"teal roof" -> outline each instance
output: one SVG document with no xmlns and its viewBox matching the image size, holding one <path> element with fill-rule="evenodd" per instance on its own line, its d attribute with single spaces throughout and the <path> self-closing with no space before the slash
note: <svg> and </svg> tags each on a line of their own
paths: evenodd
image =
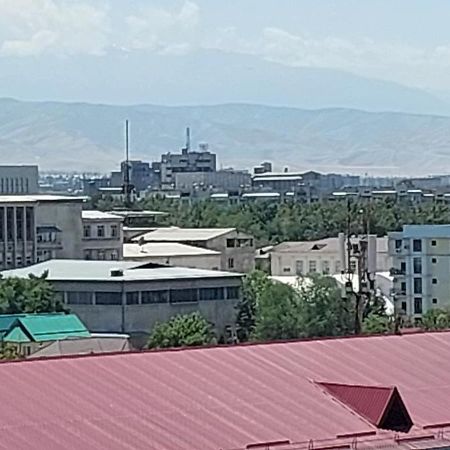
<svg viewBox="0 0 450 450">
<path fill-rule="evenodd" d="M 4 342 L 24 343 L 28 343 L 32 341 L 31 340 L 18 324 L 9 333 L 8 332 L 4 338 Z"/>
<path fill-rule="evenodd" d="M 29 342 L 31 341 L 38 342 L 60 340 L 72 338 L 90 337 L 91 335 L 85 326 L 75 314 L 49 313 L 47 314 L 28 314 L 6 315 L 0 315 L 0 336 L 4 341 L 17 342 Z M 25 339 L 26 336 L 27 341 L 15 340 L 13 339 Z"/>
</svg>

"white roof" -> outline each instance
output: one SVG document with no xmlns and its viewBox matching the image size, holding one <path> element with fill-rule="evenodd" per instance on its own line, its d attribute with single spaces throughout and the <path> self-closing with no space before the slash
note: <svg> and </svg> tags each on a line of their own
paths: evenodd
<svg viewBox="0 0 450 450">
<path fill-rule="evenodd" d="M 160 216 L 166 216 L 169 214 L 168 213 L 160 211 L 142 210 L 143 211 L 136 210 L 138 211 L 126 210 L 113 210 L 108 213 L 118 216 L 134 218 L 138 218 L 142 217 L 143 218 L 147 217 Z"/>
<path fill-rule="evenodd" d="M 34 195 L 31 194 L 27 195 L 0 195 L 0 203 L 26 203 L 49 202 L 84 202 L 89 198 L 84 196 L 76 196 L 44 194 L 36 194 Z"/>
<path fill-rule="evenodd" d="M 281 194 L 277 192 L 255 192 L 253 193 L 246 193 L 241 197 L 248 198 L 264 198 L 264 197 L 268 198 L 272 198 L 277 197 L 277 198 L 281 196 Z"/>
<path fill-rule="evenodd" d="M 5 277 L 29 277 L 30 275 L 39 276 L 48 271 L 48 281 L 76 281 L 80 282 L 87 281 L 111 282 L 134 281 L 155 281 L 185 279 L 241 277 L 243 275 L 236 273 L 179 267 L 161 267 L 145 268 L 145 263 L 121 261 L 97 261 L 75 260 L 54 260 L 47 261 L 25 268 L 3 271 L 2 274 Z M 118 270 L 124 271 L 122 276 L 111 276 L 111 271 Z"/>
<path fill-rule="evenodd" d="M 101 211 L 93 210 L 83 210 L 82 213 L 82 219 L 85 220 L 109 220 L 122 221 L 123 219 L 122 217 L 109 213 Z"/>
<path fill-rule="evenodd" d="M 235 228 L 182 228 L 173 227 L 169 228 L 159 228 L 155 230 L 134 238 L 133 241 L 137 242 L 142 239 L 148 242 L 152 241 L 155 242 L 172 242 L 195 241 L 204 241 L 215 238 L 228 233 L 235 231 Z"/>
<path fill-rule="evenodd" d="M 220 255 L 220 252 L 193 246 L 183 244 L 176 242 L 151 242 L 141 245 L 134 243 L 124 244 L 123 249 L 123 254 L 124 258 L 142 258 L 159 257 L 182 256 L 197 256 Z"/>
</svg>

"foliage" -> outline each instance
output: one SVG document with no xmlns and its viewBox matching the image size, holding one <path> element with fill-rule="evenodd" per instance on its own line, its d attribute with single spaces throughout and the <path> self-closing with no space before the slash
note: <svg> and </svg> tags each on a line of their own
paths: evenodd
<svg viewBox="0 0 450 450">
<path fill-rule="evenodd" d="M 166 322 L 157 324 L 154 328 L 149 338 L 148 343 L 148 348 L 169 348 L 174 347 L 197 346 L 208 344 L 214 342 L 214 336 L 211 325 L 207 321 L 199 312 L 189 314 L 176 316 Z"/>
<path fill-rule="evenodd" d="M 444 309 L 434 308 L 427 311 L 422 317 L 421 327 L 426 330 L 429 331 L 447 329 L 450 327 L 450 310 Z"/>
<path fill-rule="evenodd" d="M 28 278 L 19 278 L 15 277 L 7 278 L 0 278 L 0 314 L 29 313 L 60 312 L 64 311 L 63 304 L 56 298 L 54 290 L 51 284 L 47 282 L 47 272 L 40 277 L 32 276 Z"/>
<path fill-rule="evenodd" d="M 15 360 L 20 358 L 20 356 L 18 352 L 18 348 L 14 345 L 9 343 L 3 343 L 0 347 L 0 360 Z"/>
<path fill-rule="evenodd" d="M 375 334 L 388 333 L 393 331 L 394 327 L 394 323 L 392 318 L 386 315 L 379 315 L 375 313 L 371 313 L 363 320 L 362 327 L 364 334 Z"/>
</svg>

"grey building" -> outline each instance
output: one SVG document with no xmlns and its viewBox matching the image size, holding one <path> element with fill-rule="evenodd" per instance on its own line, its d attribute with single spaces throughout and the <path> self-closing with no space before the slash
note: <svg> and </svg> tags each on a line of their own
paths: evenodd
<svg viewBox="0 0 450 450">
<path fill-rule="evenodd" d="M 161 181 L 159 164 L 146 162 L 139 160 L 130 160 L 128 162 L 130 183 L 134 188 L 136 192 L 140 192 L 150 188 L 159 188 Z M 121 164 L 121 169 L 122 183 L 126 176 L 126 172 L 127 162 L 123 161 Z"/>
<path fill-rule="evenodd" d="M 177 190 L 189 192 L 199 190 L 219 190 L 227 192 L 232 191 L 240 191 L 251 186 L 251 176 L 247 171 L 224 170 L 212 172 L 183 172 L 175 174 L 175 187 Z"/>
<path fill-rule="evenodd" d="M 53 260 L 25 268 L 3 272 L 3 276 L 27 277 L 31 274 L 38 276 L 47 271 L 49 280 L 63 301 L 73 313 L 77 314 L 91 332 L 119 332 L 133 334 L 148 333 L 157 322 L 165 321 L 176 315 L 198 311 L 213 324 L 219 334 L 223 333 L 226 327 L 234 327 L 236 311 L 235 307 L 240 298 L 242 275 L 235 273 L 173 267 L 164 267 L 133 262 L 124 262 Z"/>
<path fill-rule="evenodd" d="M 38 166 L 32 165 L 20 165 L 16 166 L 9 165 L 5 166 L 0 166 L 0 194 L 4 195 L 17 194 L 37 194 L 39 191 L 39 179 Z"/>
</svg>

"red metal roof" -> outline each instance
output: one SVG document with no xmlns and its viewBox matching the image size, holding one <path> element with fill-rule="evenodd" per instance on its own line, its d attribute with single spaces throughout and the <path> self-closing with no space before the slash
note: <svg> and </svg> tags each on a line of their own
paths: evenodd
<svg viewBox="0 0 450 450">
<path fill-rule="evenodd" d="M 27 361 L 0 364 L 0 425 L 2 432 L 0 449 L 73 450 L 107 449 L 112 450 L 196 450 L 244 448 L 251 444 L 282 441 L 299 442 L 380 431 L 363 417 L 326 393 L 316 382 L 377 386 L 397 386 L 415 426 L 412 431 L 422 426 L 450 422 L 450 332 L 398 336 L 383 336 L 196 349 Z"/>
</svg>

